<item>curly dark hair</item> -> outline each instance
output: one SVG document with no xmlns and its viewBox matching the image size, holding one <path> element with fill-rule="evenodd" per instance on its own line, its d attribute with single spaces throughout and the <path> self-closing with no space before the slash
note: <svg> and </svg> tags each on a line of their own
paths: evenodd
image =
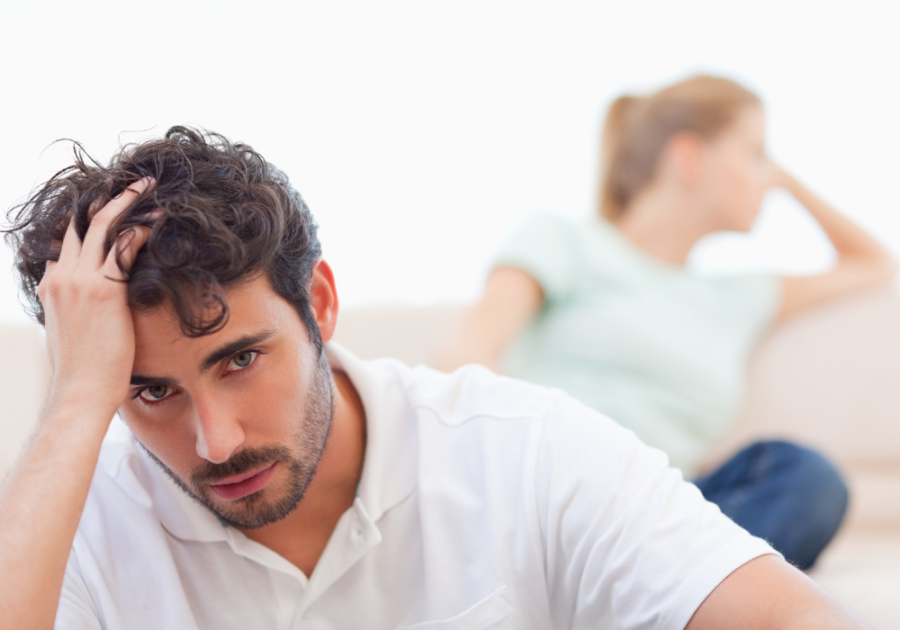
<svg viewBox="0 0 900 630">
<path fill-rule="evenodd" d="M 155 178 L 155 188 L 138 196 L 107 232 L 106 253 L 121 233 L 137 226 L 151 226 L 150 237 L 140 251 L 127 277 L 129 306 L 136 311 L 147 311 L 168 303 L 178 316 L 183 333 L 193 338 L 220 330 L 227 322 L 229 312 L 224 290 L 260 274 L 266 274 L 277 294 L 293 305 L 321 354 L 322 338 L 309 302 L 308 289 L 313 268 L 322 253 L 314 218 L 298 192 L 291 186 L 286 175 L 246 144 L 230 142 L 223 135 L 178 125 L 169 129 L 164 138 L 122 146 L 105 167 L 89 156 L 81 145 L 73 140 L 74 164 L 56 173 L 24 202 L 9 210 L 6 240 L 16 253 L 16 265 L 26 309 L 43 325 L 45 315 L 36 291 L 49 261 L 58 260 L 62 241 L 70 220 L 74 219 L 77 234 L 83 241 L 94 211 L 144 176 Z"/>
</svg>

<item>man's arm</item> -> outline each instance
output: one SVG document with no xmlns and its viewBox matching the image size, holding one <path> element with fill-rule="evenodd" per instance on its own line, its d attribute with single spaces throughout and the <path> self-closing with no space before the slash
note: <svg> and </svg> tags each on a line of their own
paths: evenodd
<svg viewBox="0 0 900 630">
<path fill-rule="evenodd" d="M 546 547 L 544 563 L 549 593 L 560 626 L 633 628 L 654 625 L 667 628 L 757 630 L 820 628 L 868 628 L 872 627 L 775 554 L 765 542 L 748 534 L 705 499 L 695 485 L 684 481 L 680 472 L 669 467 L 665 453 L 642 444 L 633 433 L 566 396 L 560 394 L 544 425 L 537 463 L 535 500 Z"/>
<path fill-rule="evenodd" d="M 131 313 L 127 303 L 127 287 L 116 256 L 128 267 L 150 232 L 145 228 L 123 234 L 106 257 L 103 251 L 109 225 L 153 182 L 141 179 L 95 214 L 82 244 L 71 220 L 56 263 L 49 262 L 38 291 L 44 309 L 48 348 L 53 375 L 49 400 L 36 432 L 0 490 L 0 616 L 4 627 L 22 629 L 53 628 L 69 554 L 98 460 L 101 442 L 115 413 L 127 395 L 134 356 L 134 337 Z"/>
<path fill-rule="evenodd" d="M 731 630 L 844 629 L 875 629 L 871 625 L 830 595 L 804 574 L 775 555 L 760 556 L 741 566 L 717 586 L 696 611 L 685 630 L 727 629 Z"/>
</svg>

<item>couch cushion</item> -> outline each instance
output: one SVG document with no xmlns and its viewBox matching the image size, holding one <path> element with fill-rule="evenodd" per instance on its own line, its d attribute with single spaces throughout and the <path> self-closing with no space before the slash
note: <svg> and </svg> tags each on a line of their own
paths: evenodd
<svg viewBox="0 0 900 630">
<path fill-rule="evenodd" d="M 0 345 L 6 353 L 7 360 L 0 363 L 0 480 L 2 480 L 14 462 L 23 444 L 31 432 L 41 412 L 49 388 L 50 370 L 43 340 L 43 332 L 37 325 L 25 324 L 7 324 L 0 327 Z"/>
</svg>

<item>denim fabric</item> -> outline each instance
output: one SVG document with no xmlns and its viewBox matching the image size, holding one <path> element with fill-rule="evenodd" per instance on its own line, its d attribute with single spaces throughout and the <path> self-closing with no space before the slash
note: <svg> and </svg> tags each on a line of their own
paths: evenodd
<svg viewBox="0 0 900 630">
<path fill-rule="evenodd" d="M 755 443 L 741 451 L 717 470 L 694 481 L 706 499 L 718 505 L 723 513 L 752 534 L 766 540 L 790 562 L 801 569 L 809 569 L 836 532 L 846 512 L 849 495 L 846 485 L 833 465 L 817 452 L 784 441 L 764 441 Z"/>
</svg>

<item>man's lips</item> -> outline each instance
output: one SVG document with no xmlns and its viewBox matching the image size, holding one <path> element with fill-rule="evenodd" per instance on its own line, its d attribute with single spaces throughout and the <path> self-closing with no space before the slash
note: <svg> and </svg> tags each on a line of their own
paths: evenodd
<svg viewBox="0 0 900 630">
<path fill-rule="evenodd" d="M 229 500 L 236 500 L 245 497 L 262 489 L 268 482 L 277 463 L 276 462 L 263 469 L 235 476 L 219 482 L 210 485 L 211 489 L 221 498 Z"/>
</svg>

